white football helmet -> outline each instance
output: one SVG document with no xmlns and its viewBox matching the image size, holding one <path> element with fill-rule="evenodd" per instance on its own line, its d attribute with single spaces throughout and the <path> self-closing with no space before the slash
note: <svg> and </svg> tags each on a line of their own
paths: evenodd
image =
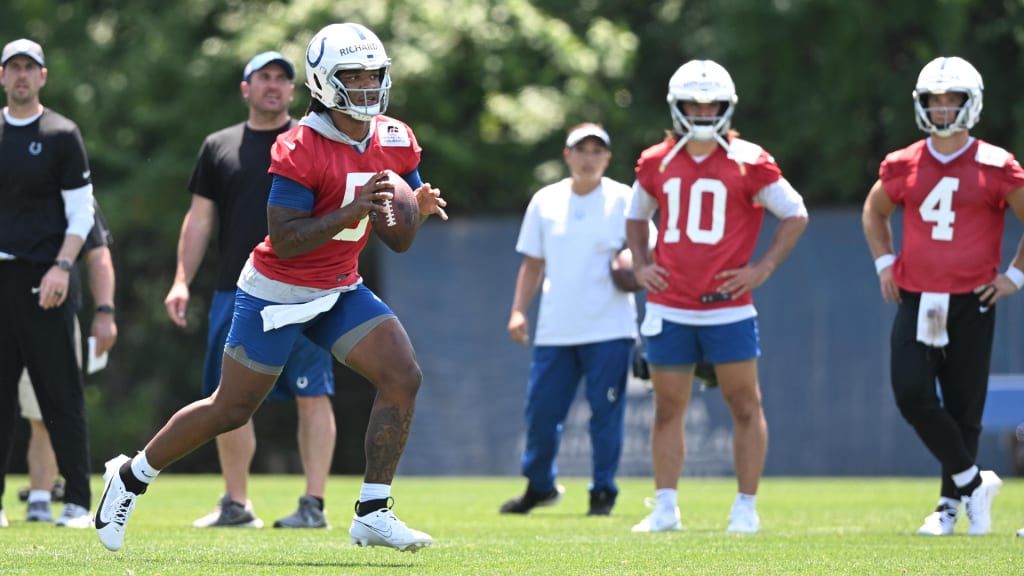
<svg viewBox="0 0 1024 576">
<path fill-rule="evenodd" d="M 327 107 L 348 114 L 359 121 L 370 121 L 376 116 L 385 112 L 387 108 L 391 83 L 389 72 L 390 61 L 379 38 L 365 26 L 353 23 L 327 25 L 313 37 L 306 49 L 306 85 L 310 89 L 312 97 Z M 380 87 L 372 89 L 348 88 L 340 81 L 339 72 L 345 70 L 381 70 Z"/>
<path fill-rule="evenodd" d="M 738 99 L 733 81 L 725 68 L 711 60 L 692 60 L 679 67 L 669 80 L 667 99 L 675 130 L 680 135 L 687 140 L 691 138 L 698 141 L 723 140 L 724 135 L 728 132 L 735 105 Z M 681 103 L 687 101 L 701 103 L 720 102 L 720 109 L 717 116 L 706 118 L 687 117 L 683 112 Z"/>
<path fill-rule="evenodd" d="M 983 105 L 983 81 L 977 70 L 967 61 L 959 57 L 939 57 L 928 63 L 921 71 L 913 94 L 917 127 L 926 132 L 943 137 L 949 136 L 955 132 L 972 128 L 979 120 Z M 966 94 L 965 101 L 958 111 L 953 122 L 940 126 L 933 123 L 930 117 L 929 112 L 947 110 L 946 108 L 928 108 L 928 94 L 943 94 L 949 92 L 957 92 Z"/>
</svg>

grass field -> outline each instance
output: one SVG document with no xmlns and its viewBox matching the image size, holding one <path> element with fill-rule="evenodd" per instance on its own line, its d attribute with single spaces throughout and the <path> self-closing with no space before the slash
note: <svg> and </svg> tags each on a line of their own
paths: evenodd
<svg viewBox="0 0 1024 576">
<path fill-rule="evenodd" d="M 442 478 L 400 477 L 395 487 L 396 513 L 411 526 L 432 533 L 435 545 L 417 554 L 351 546 L 347 532 L 359 478 L 332 476 L 327 497 L 330 531 L 290 531 L 269 529 L 274 519 L 292 513 L 304 484 L 299 476 L 255 476 L 249 494 L 268 529 L 191 529 L 190 522 L 210 510 L 223 489 L 220 477 L 165 474 L 141 500 L 130 522 L 124 549 L 114 554 L 102 547 L 93 531 L 24 523 L 24 505 L 16 500 L 16 489 L 26 484 L 25 477 L 9 476 L 4 505 L 11 527 L 0 531 L 0 574 L 5 575 L 205 576 L 234 575 L 548 575 L 697 574 L 720 575 L 1024 575 L 1024 539 L 1013 535 L 1024 523 L 1024 480 L 1008 480 L 994 504 L 994 534 L 968 538 L 963 517 L 953 538 L 924 538 L 912 534 L 936 500 L 937 482 L 929 479 L 765 479 L 758 500 L 763 532 L 755 535 L 731 535 L 724 532 L 735 488 L 733 479 L 682 479 L 680 501 L 684 530 L 676 533 L 632 534 L 629 528 L 647 513 L 642 500 L 653 492 L 650 479 L 623 479 L 618 505 L 610 518 L 586 518 L 586 480 L 562 479 L 568 491 L 562 504 L 521 517 L 500 516 L 496 510 L 503 500 L 518 493 L 525 485 L 519 478 Z M 98 476 L 94 483 L 94 500 L 101 490 Z"/>
</svg>

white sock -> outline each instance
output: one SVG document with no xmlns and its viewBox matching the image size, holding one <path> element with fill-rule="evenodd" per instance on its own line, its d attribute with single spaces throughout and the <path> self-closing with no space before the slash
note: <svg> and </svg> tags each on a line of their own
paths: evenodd
<svg viewBox="0 0 1024 576">
<path fill-rule="evenodd" d="M 656 500 L 658 509 L 667 510 L 672 510 L 674 511 L 677 506 L 677 489 L 656 489 Z"/>
<path fill-rule="evenodd" d="M 969 484 L 979 472 L 979 468 L 975 465 L 968 469 L 952 475 L 952 479 L 957 487 L 961 488 Z"/>
<path fill-rule="evenodd" d="M 371 483 L 363 483 L 360 491 L 359 502 L 365 502 L 370 500 L 385 499 L 389 498 L 391 494 L 391 485 L 387 484 Z"/>
<path fill-rule="evenodd" d="M 738 492 L 735 500 L 734 501 L 734 508 L 740 506 L 745 506 L 754 509 L 756 502 L 756 495 L 751 495 Z"/>
<path fill-rule="evenodd" d="M 134 476 L 140 481 L 146 484 L 150 484 L 156 477 L 160 471 L 154 468 L 149 464 L 144 451 L 140 451 L 131 461 L 131 469 Z"/>
<path fill-rule="evenodd" d="M 48 490 L 31 490 L 29 494 L 28 501 L 29 504 L 37 502 L 45 502 L 49 503 L 51 500 L 51 492 Z"/>
</svg>

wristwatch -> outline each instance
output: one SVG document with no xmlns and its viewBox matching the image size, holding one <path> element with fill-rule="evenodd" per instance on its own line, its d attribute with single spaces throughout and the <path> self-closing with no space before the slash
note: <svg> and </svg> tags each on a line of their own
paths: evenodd
<svg viewBox="0 0 1024 576">
<path fill-rule="evenodd" d="M 59 259 L 54 262 L 54 265 L 58 267 L 64 271 L 70 272 L 72 268 L 72 264 L 70 261 L 63 259 Z"/>
<path fill-rule="evenodd" d="M 96 313 L 114 314 L 115 310 L 113 306 L 108 304 L 104 304 L 96 307 Z"/>
</svg>

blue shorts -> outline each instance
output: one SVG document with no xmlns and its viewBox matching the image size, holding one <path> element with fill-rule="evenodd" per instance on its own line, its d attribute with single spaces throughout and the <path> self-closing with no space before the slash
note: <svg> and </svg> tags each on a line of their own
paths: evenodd
<svg viewBox="0 0 1024 576">
<path fill-rule="evenodd" d="M 274 387 L 268 395 L 269 399 L 289 399 L 299 396 L 309 396 L 334 395 L 334 380 L 332 359 L 329 352 L 321 348 L 303 336 L 299 336 L 295 341 L 282 373 Z M 235 301 L 236 291 L 216 291 L 211 302 L 208 318 L 209 328 L 203 378 L 203 397 L 210 396 L 219 384 L 221 372 L 224 347 L 228 337 Z"/>
<path fill-rule="evenodd" d="M 688 365 L 703 362 L 714 364 L 742 361 L 760 357 L 757 318 L 753 317 L 748 319 L 729 324 L 708 326 L 684 325 L 662 320 L 662 329 L 659 334 L 646 337 L 647 345 L 647 359 L 650 365 L 663 366 Z"/>
<path fill-rule="evenodd" d="M 353 290 L 341 293 L 332 308 L 305 322 L 287 325 L 264 332 L 261 312 L 266 306 L 280 304 L 255 297 L 240 289 L 236 293 L 233 319 L 225 346 L 243 348 L 248 365 L 259 371 L 270 373 L 275 369 L 285 366 L 294 343 L 303 335 L 326 352 L 337 346 L 343 350 L 343 356 L 337 359 L 343 363 L 347 354 L 367 333 L 386 319 L 395 317 L 393 311 L 370 290 L 361 284 Z"/>
</svg>

